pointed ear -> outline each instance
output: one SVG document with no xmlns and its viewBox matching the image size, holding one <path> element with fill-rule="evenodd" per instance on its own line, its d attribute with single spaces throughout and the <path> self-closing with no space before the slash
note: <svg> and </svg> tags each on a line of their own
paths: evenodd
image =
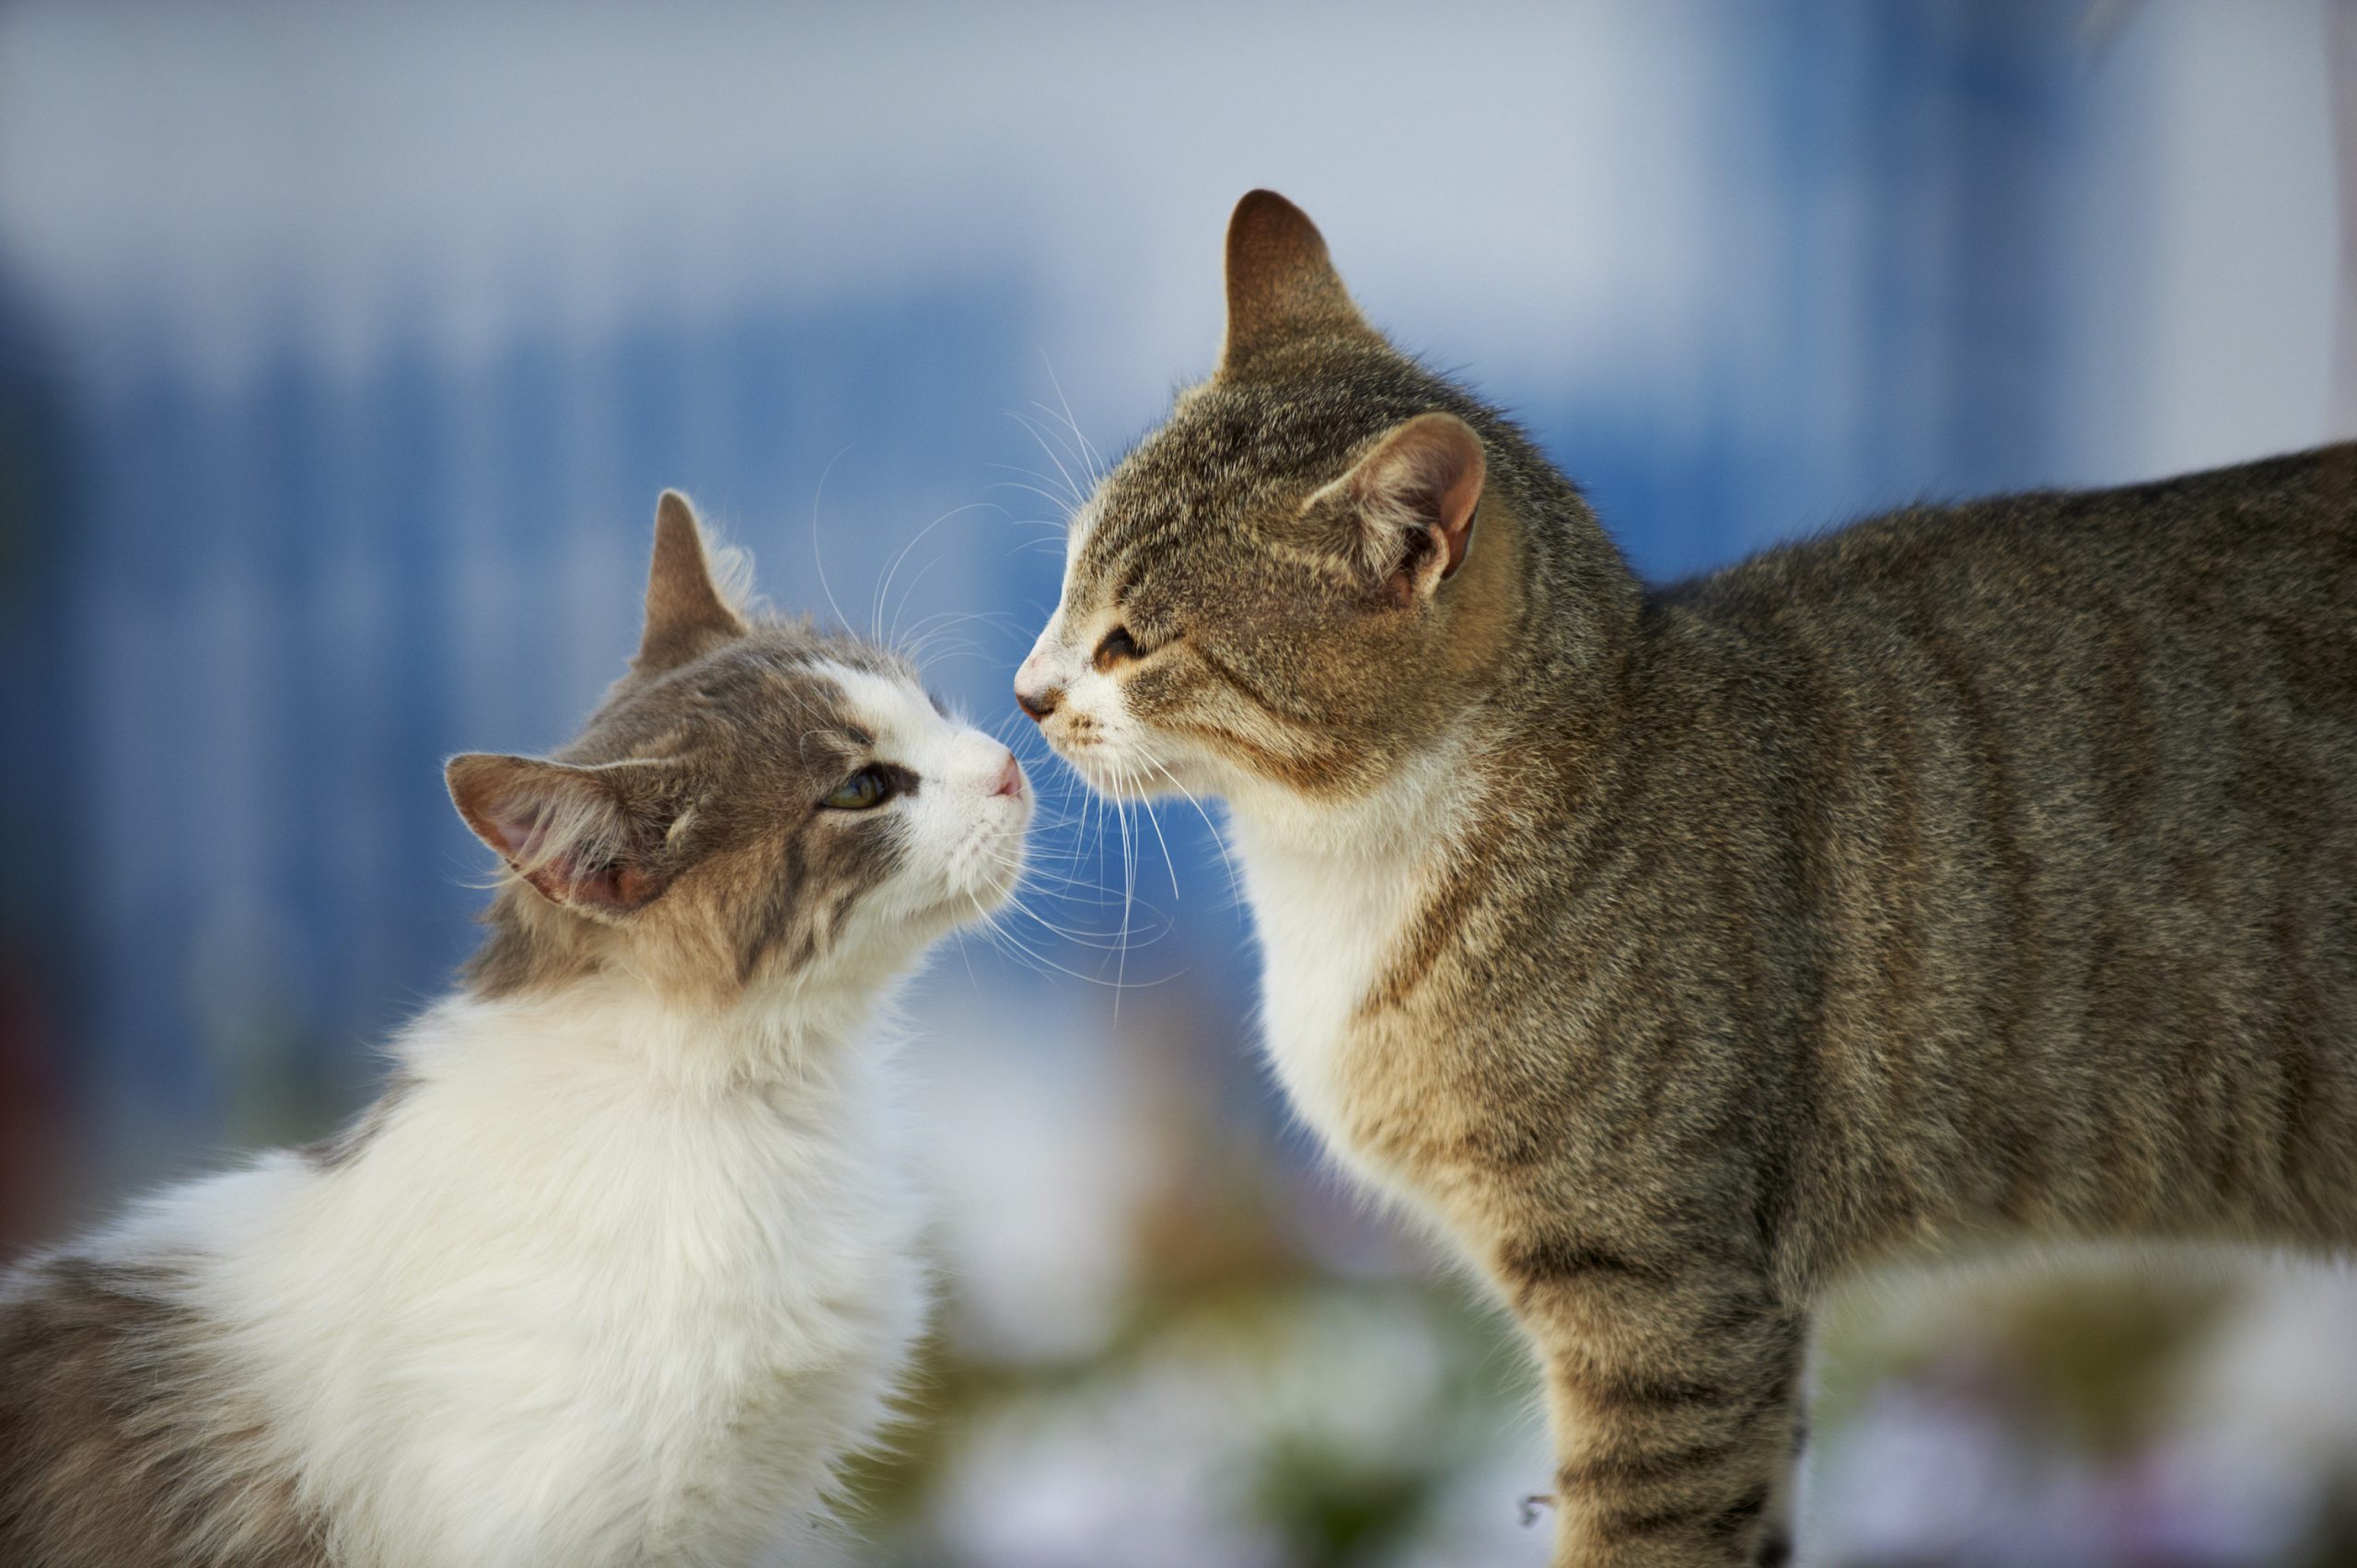
<svg viewBox="0 0 2357 1568">
<path fill-rule="evenodd" d="M 634 668 L 644 672 L 659 671 L 688 662 L 718 642 L 745 634 L 745 624 L 728 606 L 714 583 L 700 525 L 690 501 L 678 491 L 665 490 L 658 502 L 654 551 L 645 598 L 645 624 Z"/>
<path fill-rule="evenodd" d="M 1320 232 L 1302 211 L 1275 192 L 1257 190 L 1246 194 L 1234 211 L 1227 232 L 1225 260 L 1227 320 L 1219 369 L 1230 373 L 1262 351 L 1290 339 L 1311 334 L 1344 334 L 1380 340 L 1359 314 L 1330 260 Z"/>
<path fill-rule="evenodd" d="M 446 779 L 454 803 L 470 828 L 516 872 L 549 900 L 588 913 L 612 915 L 641 908 L 660 895 L 666 881 L 649 864 L 659 840 L 647 807 L 655 764 L 631 761 L 586 768 L 528 757 L 462 753 L 446 764 Z"/>
<path fill-rule="evenodd" d="M 1484 489 L 1486 463 L 1480 437 L 1462 419 L 1438 412 L 1422 414 L 1393 428 L 1349 472 L 1315 496 L 1311 504 L 1339 502 L 1353 525 L 1351 541 L 1362 564 L 1386 584 L 1395 602 L 1403 608 L 1431 595 L 1462 563 L 1471 545 L 1473 527 Z"/>
</svg>

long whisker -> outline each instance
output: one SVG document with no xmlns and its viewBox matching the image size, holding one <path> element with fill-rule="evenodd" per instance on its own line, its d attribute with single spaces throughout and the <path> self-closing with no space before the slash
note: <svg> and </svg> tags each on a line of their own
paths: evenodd
<svg viewBox="0 0 2357 1568">
<path fill-rule="evenodd" d="M 1053 368 L 1051 361 L 1043 343 L 1040 348 L 1042 362 L 1062 411 L 1064 419 L 1080 447 L 1085 463 L 1097 482 L 1101 483 L 1106 472 L 1106 466 L 1080 427 Z"/>
<path fill-rule="evenodd" d="M 895 576 L 910 553 L 934 530 L 951 518 L 970 511 L 994 506 L 993 503 L 978 502 L 954 507 L 945 512 L 921 528 L 895 552 L 878 581 L 872 606 L 871 623 L 871 639 L 878 641 L 888 641 L 878 634 L 884 609 Z"/>
<path fill-rule="evenodd" d="M 990 488 L 1008 488 L 1025 491 L 1046 501 L 1062 512 L 1067 513 L 1080 504 L 1067 494 L 1060 494 L 1029 483 L 1013 480 L 991 481 Z M 1044 483 L 1057 482 L 1048 476 L 1007 464 L 992 464 L 991 467 L 1040 480 Z M 1065 525 L 1058 523 L 1051 525 L 1061 531 Z"/>
<path fill-rule="evenodd" d="M 1130 827 L 1125 774 L 1116 763 L 1114 784 L 1124 793 L 1114 801 L 1120 828 L 1123 868 L 1122 947 L 1117 970 L 1117 981 L 1126 978 L 1129 933 L 1134 901 L 1136 873 L 1135 853 Z M 1119 1000 L 1117 994 L 1115 1011 L 1117 1021 Z"/>
<path fill-rule="evenodd" d="M 1062 478 L 1072 495 L 1073 503 L 1075 506 L 1085 504 L 1086 496 L 1055 448 L 1041 430 L 1026 415 L 1017 411 L 1009 411 L 1011 416 L 1029 431 Z"/>
<path fill-rule="evenodd" d="M 1210 816 L 1199 798 L 1172 774 L 1166 765 L 1149 757 L 1145 760 L 1196 812 L 1202 821 L 1227 873 L 1231 893 L 1239 900 L 1243 897 L 1239 875 L 1229 853 L 1225 833 Z"/>
<path fill-rule="evenodd" d="M 1181 897 L 1173 857 L 1159 823 L 1158 817 L 1151 801 L 1142 801 L 1140 807 L 1141 814 L 1152 828 L 1164 854 L 1174 901 Z"/>
<path fill-rule="evenodd" d="M 1062 412 L 1035 399 L 1032 406 L 1039 410 L 1045 420 L 1058 422 L 1071 431 L 1071 438 L 1051 424 L 1047 427 L 1061 450 L 1093 485 L 1099 481 L 1085 440 L 1078 439 L 1078 429 L 1066 413 Z"/>
<path fill-rule="evenodd" d="M 853 624 L 843 614 L 833 594 L 826 575 L 820 545 L 820 516 L 824 489 L 833 468 L 853 447 L 846 444 L 826 465 L 815 488 L 811 512 L 811 537 L 813 562 L 825 598 L 839 625 L 848 628 Z"/>
<path fill-rule="evenodd" d="M 888 645 L 897 643 L 899 635 L 898 628 L 900 616 L 905 613 L 910 600 L 925 577 L 945 560 L 950 558 L 946 552 L 936 555 L 914 575 L 904 587 L 900 604 L 893 609 L 891 627 L 881 640 Z"/>
<path fill-rule="evenodd" d="M 978 894 L 971 898 L 981 917 L 980 925 L 1003 950 L 1010 950 L 1022 961 L 1040 971 L 1052 970 L 1086 983 L 1112 986 L 1116 992 L 1115 1006 L 1118 1010 L 1120 991 L 1132 985 L 1159 984 L 1172 977 L 1163 977 L 1155 981 L 1132 982 L 1120 978 L 1109 982 L 1100 974 L 1090 975 L 1055 962 L 1013 935 L 981 902 Z"/>
</svg>

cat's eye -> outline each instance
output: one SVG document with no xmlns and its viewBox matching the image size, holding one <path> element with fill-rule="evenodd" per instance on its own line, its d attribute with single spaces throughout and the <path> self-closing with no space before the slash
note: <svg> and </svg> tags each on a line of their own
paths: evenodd
<svg viewBox="0 0 2357 1568">
<path fill-rule="evenodd" d="M 843 810 L 865 810 L 882 805 L 895 794 L 892 779 L 883 767 L 871 765 L 853 774 L 822 800 L 821 805 L 830 808 Z"/>
<path fill-rule="evenodd" d="M 1118 625 L 1101 640 L 1094 653 L 1092 662 L 1099 672 L 1109 671 L 1117 664 L 1141 656 L 1141 650 L 1128 629 Z"/>
</svg>

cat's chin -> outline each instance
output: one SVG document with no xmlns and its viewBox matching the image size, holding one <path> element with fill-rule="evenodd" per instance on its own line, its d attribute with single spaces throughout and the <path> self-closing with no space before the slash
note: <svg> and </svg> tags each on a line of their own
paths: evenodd
<svg viewBox="0 0 2357 1568">
<path fill-rule="evenodd" d="M 993 871 L 988 882 L 950 901 L 947 906 L 960 923 L 994 914 L 1008 905 L 1018 889 L 1021 874 L 1018 867 L 1009 866 Z"/>
<path fill-rule="evenodd" d="M 954 929 L 986 920 L 1009 905 L 1018 889 L 1021 877 L 1020 866 L 993 867 L 984 878 L 951 889 L 906 917 L 908 925 L 923 930 L 925 940 L 931 940 Z"/>
</svg>

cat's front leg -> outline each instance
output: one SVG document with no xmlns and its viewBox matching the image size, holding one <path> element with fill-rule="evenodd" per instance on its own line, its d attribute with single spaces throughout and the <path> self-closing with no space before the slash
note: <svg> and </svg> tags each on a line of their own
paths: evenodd
<svg viewBox="0 0 2357 1568">
<path fill-rule="evenodd" d="M 1544 1355 L 1555 1447 L 1556 1568 L 1765 1568 L 1789 1554 L 1787 1513 L 1805 1333 L 1805 1318 L 1778 1301 L 1765 1281 L 1741 1272 L 1661 1270 L 1608 1249 L 1557 1242 L 1505 1249 L 1499 1272 Z"/>
</svg>

